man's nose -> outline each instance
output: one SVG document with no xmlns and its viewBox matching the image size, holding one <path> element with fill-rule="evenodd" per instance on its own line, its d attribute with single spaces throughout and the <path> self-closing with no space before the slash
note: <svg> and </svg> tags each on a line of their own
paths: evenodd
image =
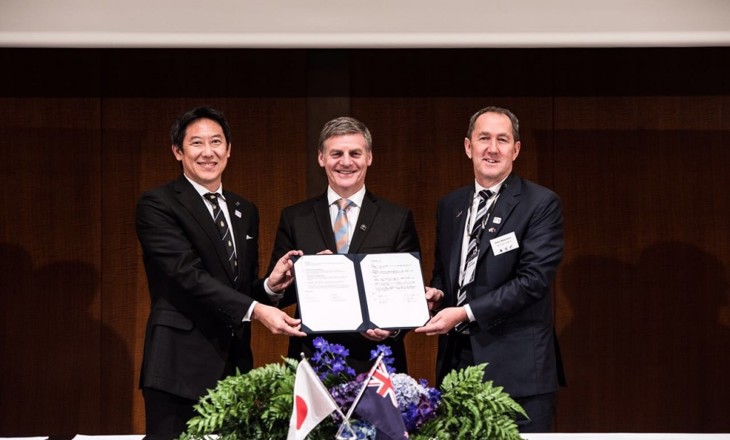
<svg viewBox="0 0 730 440">
<path fill-rule="evenodd" d="M 209 143 L 206 142 L 204 145 L 202 152 L 202 154 L 206 156 L 210 156 L 213 155 L 213 146 Z"/>
</svg>

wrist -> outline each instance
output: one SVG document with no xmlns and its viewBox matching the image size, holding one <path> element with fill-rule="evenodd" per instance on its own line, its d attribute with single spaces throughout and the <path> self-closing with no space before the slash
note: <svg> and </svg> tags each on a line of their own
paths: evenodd
<svg viewBox="0 0 730 440">
<path fill-rule="evenodd" d="M 271 277 L 267 277 L 265 281 L 264 281 L 266 289 L 269 293 L 276 294 L 280 294 L 282 289 L 281 290 L 279 284 L 274 284 L 272 287 L 271 281 Z"/>
</svg>

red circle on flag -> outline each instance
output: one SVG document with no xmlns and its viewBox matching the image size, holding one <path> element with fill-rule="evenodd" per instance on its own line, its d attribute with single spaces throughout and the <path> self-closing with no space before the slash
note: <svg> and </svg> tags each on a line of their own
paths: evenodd
<svg viewBox="0 0 730 440">
<path fill-rule="evenodd" d="M 299 430 L 306 418 L 308 411 L 307 405 L 304 399 L 299 396 L 295 396 L 296 408 L 297 417 L 296 420 L 296 429 Z"/>
</svg>

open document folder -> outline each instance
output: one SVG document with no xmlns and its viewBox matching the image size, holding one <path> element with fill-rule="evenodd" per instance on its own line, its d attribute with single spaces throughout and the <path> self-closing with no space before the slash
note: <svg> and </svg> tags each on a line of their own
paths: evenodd
<svg viewBox="0 0 730 440">
<path fill-rule="evenodd" d="M 302 320 L 302 330 L 307 333 L 334 332 L 361 332 L 371 328 L 392 329 L 403 329 L 419 327 L 428 322 L 429 314 L 418 253 L 388 253 L 384 254 L 354 254 L 310 255 L 299 257 L 294 264 L 295 278 L 300 316 Z"/>
</svg>

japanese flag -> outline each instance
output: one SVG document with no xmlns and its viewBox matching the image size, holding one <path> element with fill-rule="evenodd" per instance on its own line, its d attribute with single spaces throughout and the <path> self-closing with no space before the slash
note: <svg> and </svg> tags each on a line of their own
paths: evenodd
<svg viewBox="0 0 730 440">
<path fill-rule="evenodd" d="M 336 404 L 307 361 L 303 359 L 298 366 L 295 379 L 293 408 L 287 440 L 303 440 L 311 430 L 337 408 Z"/>
</svg>

